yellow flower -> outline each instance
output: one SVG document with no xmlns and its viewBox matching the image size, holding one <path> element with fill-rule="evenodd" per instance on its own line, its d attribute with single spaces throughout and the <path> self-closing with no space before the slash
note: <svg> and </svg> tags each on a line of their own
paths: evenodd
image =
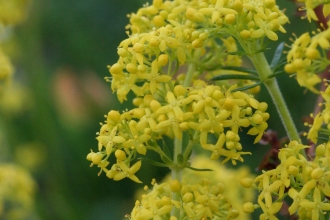
<svg viewBox="0 0 330 220">
<path fill-rule="evenodd" d="M 152 63 L 151 72 L 149 73 L 143 73 L 137 74 L 139 78 L 143 79 L 147 79 L 150 83 L 150 91 L 153 95 L 156 91 L 157 87 L 157 83 L 165 83 L 171 80 L 171 77 L 167 75 L 163 75 L 159 74 L 159 69 L 157 60 L 154 60 Z"/>
<path fill-rule="evenodd" d="M 253 31 L 251 35 L 252 38 L 259 38 L 265 35 L 271 40 L 276 41 L 278 40 L 278 36 L 277 35 L 273 30 L 279 27 L 278 21 L 275 19 L 267 22 L 267 21 L 263 20 L 259 14 L 255 14 L 254 17 L 254 19 L 259 28 L 259 29 Z"/>
<path fill-rule="evenodd" d="M 133 166 L 129 167 L 128 167 L 124 161 L 118 161 L 117 164 L 121 171 L 115 174 L 113 177 L 114 180 L 118 181 L 122 179 L 127 177 L 128 178 L 138 183 L 142 183 L 135 175 L 136 172 L 140 169 L 142 162 L 140 161 L 136 162 Z"/>
<path fill-rule="evenodd" d="M 309 192 L 313 190 L 316 185 L 316 181 L 315 180 L 311 180 L 307 182 L 299 192 L 297 192 L 294 188 L 290 188 L 288 194 L 293 200 L 293 202 L 289 208 L 289 211 L 291 215 L 296 212 L 299 207 L 300 202 L 306 197 Z"/>
<path fill-rule="evenodd" d="M 312 220 L 317 220 L 321 219 L 319 217 L 320 213 L 323 213 L 323 211 L 329 211 L 330 209 L 330 203 L 326 202 L 322 202 L 322 199 L 320 190 L 317 188 L 315 188 L 314 191 L 313 197 L 313 201 L 305 200 L 307 199 L 302 200 L 299 204 L 301 207 L 312 211 Z"/>
</svg>

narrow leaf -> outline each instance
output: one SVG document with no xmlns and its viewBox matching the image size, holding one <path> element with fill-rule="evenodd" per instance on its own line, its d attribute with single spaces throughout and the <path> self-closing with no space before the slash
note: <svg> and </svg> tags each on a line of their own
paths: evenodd
<svg viewBox="0 0 330 220">
<path fill-rule="evenodd" d="M 258 75 L 257 71 L 253 69 L 243 67 L 237 66 L 224 66 L 220 69 L 225 70 L 232 70 L 234 71 L 248 73 Z"/>
<path fill-rule="evenodd" d="M 183 154 L 178 154 L 177 156 L 177 160 L 178 164 L 183 164 L 184 158 L 183 159 Z"/>
<path fill-rule="evenodd" d="M 161 156 L 161 160 L 165 163 L 169 165 L 172 165 L 173 163 L 173 162 L 169 157 L 165 156 Z"/>
<path fill-rule="evenodd" d="M 277 71 L 273 73 L 268 76 L 268 79 L 271 78 L 275 77 L 282 74 L 287 73 L 284 71 Z"/>
<path fill-rule="evenodd" d="M 204 171 L 202 172 L 207 171 L 214 171 L 211 169 L 205 169 L 195 168 L 190 166 L 186 166 L 186 168 L 196 171 Z"/>
<path fill-rule="evenodd" d="M 251 75 L 234 74 L 221 74 L 223 75 L 219 75 L 212 78 L 211 80 L 216 81 L 222 80 L 235 79 L 253 80 L 260 80 L 259 77 Z"/>
<path fill-rule="evenodd" d="M 163 163 L 149 159 L 150 158 L 138 158 L 140 159 L 147 162 L 148 163 L 155 166 L 162 167 L 168 167 L 170 166 L 165 163 Z"/>
<path fill-rule="evenodd" d="M 168 146 L 164 140 L 163 141 L 162 145 L 163 143 L 162 148 L 163 152 L 167 155 L 168 158 L 172 159 L 171 153 L 172 154 Z"/>
<path fill-rule="evenodd" d="M 227 52 L 227 54 L 232 55 L 236 55 L 241 56 L 246 55 L 246 52 L 244 51 L 236 51 L 234 52 Z"/>
<path fill-rule="evenodd" d="M 284 46 L 284 42 L 281 42 L 276 49 L 275 53 L 270 65 L 271 69 L 274 69 L 280 60 L 283 52 Z"/>
<path fill-rule="evenodd" d="M 255 87 L 263 83 L 260 81 L 254 84 L 238 88 L 231 91 L 232 92 L 238 91 L 242 91 L 250 89 Z"/>
</svg>

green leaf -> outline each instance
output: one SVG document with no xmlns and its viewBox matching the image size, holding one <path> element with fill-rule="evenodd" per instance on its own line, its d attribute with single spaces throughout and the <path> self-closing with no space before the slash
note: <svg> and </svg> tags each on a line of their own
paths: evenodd
<svg viewBox="0 0 330 220">
<path fill-rule="evenodd" d="M 227 52 L 227 54 L 232 55 L 236 55 L 241 56 L 246 55 L 246 52 L 244 51 L 236 51 L 234 52 Z"/>
<path fill-rule="evenodd" d="M 165 163 L 163 163 L 149 159 L 150 158 L 138 158 L 140 159 L 147 162 L 148 163 L 155 166 L 162 167 L 169 167 L 169 165 Z"/>
<path fill-rule="evenodd" d="M 273 68 L 273 72 L 275 72 L 279 69 L 284 67 L 287 63 L 286 58 L 284 57 L 281 59 L 280 59 L 279 63 Z"/>
<path fill-rule="evenodd" d="M 157 143 L 151 140 L 150 139 L 147 143 L 147 145 L 154 148 L 158 146 Z"/>
<path fill-rule="evenodd" d="M 211 169 L 205 169 L 195 168 L 190 166 L 186 166 L 186 168 L 196 171 L 203 171 L 201 172 L 210 171 L 214 171 Z"/>
<path fill-rule="evenodd" d="M 271 78 L 275 77 L 282 74 L 287 73 L 284 71 L 277 71 L 273 73 L 268 76 L 268 79 Z"/>
<path fill-rule="evenodd" d="M 163 152 L 166 154 L 168 158 L 172 159 L 172 154 L 168 146 L 164 140 L 163 139 L 162 148 Z"/>
<path fill-rule="evenodd" d="M 165 156 L 161 156 L 161 160 L 165 163 L 169 165 L 172 165 L 173 163 L 173 162 L 169 157 Z"/>
<path fill-rule="evenodd" d="M 222 80 L 235 79 L 253 80 L 260 80 L 259 77 L 252 75 L 233 74 L 221 74 L 223 75 L 219 75 L 212 78 L 211 80 L 216 81 Z"/>
<path fill-rule="evenodd" d="M 243 67 L 239 66 L 224 66 L 220 69 L 225 70 L 230 70 L 240 72 L 247 73 L 251 74 L 258 75 L 257 71 L 253 69 Z"/>
<path fill-rule="evenodd" d="M 271 69 L 274 69 L 277 65 L 281 58 L 283 52 L 284 46 L 284 42 L 281 42 L 276 49 L 275 53 L 270 65 Z"/>
<path fill-rule="evenodd" d="M 263 83 L 260 81 L 254 84 L 238 88 L 231 91 L 232 92 L 238 91 L 242 91 L 250 89 L 255 87 Z"/>
<path fill-rule="evenodd" d="M 184 164 L 184 162 L 183 153 L 182 155 L 181 153 L 177 155 L 177 160 L 178 164 Z"/>
</svg>

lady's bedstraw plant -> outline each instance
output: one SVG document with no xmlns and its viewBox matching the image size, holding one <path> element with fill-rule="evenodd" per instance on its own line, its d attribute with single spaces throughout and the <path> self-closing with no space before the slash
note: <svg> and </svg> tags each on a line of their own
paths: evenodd
<svg viewBox="0 0 330 220">
<path fill-rule="evenodd" d="M 277 84 L 275 77 L 281 70 L 280 56 L 283 44 L 280 44 L 272 62 L 268 64 L 263 52 L 268 41 L 277 41 L 279 32 L 286 33 L 284 26 L 289 20 L 274 0 L 176 0 L 170 1 L 154 0 L 152 4 L 145 6 L 129 16 L 130 20 L 128 38 L 121 42 L 117 51 L 119 58 L 117 62 L 109 67 L 111 77 L 106 78 L 110 83 L 120 102 L 126 101 L 129 94 L 134 94 L 133 104 L 135 108 L 121 112 L 112 109 L 108 114 L 98 134 L 98 151 L 89 153 L 87 159 L 100 168 L 99 176 L 103 171 L 109 178 L 117 181 L 126 178 L 141 183 L 136 174 L 144 161 L 157 166 L 168 167 L 171 171 L 171 181 L 158 184 L 152 180 L 153 188 L 137 202 L 131 214 L 126 216 L 132 219 L 230 219 L 239 217 L 241 210 L 250 214 L 257 208 L 261 208 L 262 212 L 259 219 L 276 219 L 285 197 L 290 197 L 293 201 L 289 209 L 290 215 L 297 215 L 302 219 L 324 219 L 330 209 L 330 204 L 327 199 L 330 194 L 330 169 L 330 143 L 320 144 L 316 149 L 315 157 L 305 154 L 305 149 L 310 147 L 300 142 L 298 133 L 288 111 Z M 258 204 L 245 203 L 243 207 L 233 207 L 231 200 L 225 194 L 224 185 L 203 179 L 193 185 L 181 177 L 185 168 L 192 168 L 189 161 L 193 149 L 199 147 L 209 152 L 211 161 L 219 159 L 224 163 L 230 160 L 234 165 L 239 161 L 243 163 L 243 156 L 251 153 L 245 152 L 240 141 L 240 131 L 255 136 L 255 144 L 260 140 L 268 126 L 267 104 L 256 100 L 251 94 L 258 91 L 260 84 L 264 84 L 271 95 L 291 142 L 278 153 L 280 163 L 275 169 L 265 171 L 254 180 L 246 178 L 241 180 L 241 186 L 259 188 Z M 329 45 L 330 32 L 326 30 L 313 35 L 305 34 L 295 40 L 288 54 L 285 70 L 296 75 L 299 84 L 315 92 L 319 92 L 314 86 L 322 80 L 315 73 L 324 70 L 329 63 L 326 56 Z M 323 123 L 328 124 L 330 119 L 329 112 L 330 93 L 328 88 L 322 95 L 326 99 L 325 110 L 316 116 L 308 135 L 309 140 L 316 142 L 321 131 L 329 136 L 330 127 L 322 128 Z M 322 2 L 305 1 L 308 20 L 317 19 L 313 9 Z M 255 71 L 242 67 L 242 56 L 248 57 L 254 66 Z M 147 158 L 147 151 L 154 151 L 161 157 L 157 162 Z M 110 164 L 110 158 L 113 154 L 117 163 Z M 329 8 L 327 4 L 324 8 L 325 15 L 329 14 Z M 222 83 L 224 79 L 229 79 L 235 84 Z"/>
</svg>

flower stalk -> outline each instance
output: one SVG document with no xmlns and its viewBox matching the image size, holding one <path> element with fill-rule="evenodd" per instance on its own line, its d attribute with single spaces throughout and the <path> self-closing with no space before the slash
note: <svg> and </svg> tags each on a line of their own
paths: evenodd
<svg viewBox="0 0 330 220">
<path fill-rule="evenodd" d="M 281 119 L 283 125 L 291 141 L 292 140 L 300 140 L 299 135 L 286 104 L 279 87 L 277 81 L 274 77 L 270 78 L 268 78 L 272 73 L 272 71 L 265 57 L 264 53 L 258 53 L 253 55 L 252 56 L 251 54 L 250 59 L 255 67 L 259 75 L 261 80 L 264 81 L 264 84 L 269 92 L 275 105 Z"/>
</svg>

